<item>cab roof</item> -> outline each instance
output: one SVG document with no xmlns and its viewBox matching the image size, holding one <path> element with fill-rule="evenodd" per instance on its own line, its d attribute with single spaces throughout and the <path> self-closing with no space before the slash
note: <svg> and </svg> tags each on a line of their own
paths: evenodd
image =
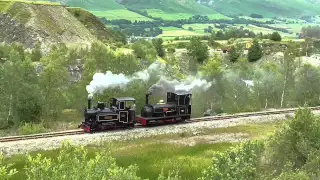
<svg viewBox="0 0 320 180">
<path fill-rule="evenodd" d="M 116 98 L 112 98 L 115 99 L 118 101 L 135 101 L 135 98 L 129 97 L 118 97 Z"/>
</svg>

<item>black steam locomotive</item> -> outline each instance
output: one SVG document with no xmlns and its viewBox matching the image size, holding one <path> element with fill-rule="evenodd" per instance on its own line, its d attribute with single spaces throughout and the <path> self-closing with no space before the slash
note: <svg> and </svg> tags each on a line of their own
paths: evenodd
<svg viewBox="0 0 320 180">
<path fill-rule="evenodd" d="M 172 92 L 167 92 L 167 103 L 162 103 L 162 102 L 153 105 L 149 104 L 149 97 L 150 93 L 146 93 L 146 104 L 141 110 L 141 115 L 136 117 L 136 121 L 144 126 L 145 126 L 151 123 L 164 123 L 173 122 L 184 121 L 190 119 L 191 115 L 191 100 L 192 94 L 183 92 L 178 92 L 174 93 Z"/>
<path fill-rule="evenodd" d="M 149 104 L 149 97 L 150 93 L 146 94 L 146 102 L 145 106 L 141 110 L 141 115 L 136 116 L 135 110 L 135 106 L 136 100 L 130 97 L 112 98 L 111 100 L 110 107 L 106 107 L 106 103 L 102 102 L 98 102 L 96 107 L 91 108 L 91 98 L 88 98 L 88 107 L 84 111 L 84 121 L 78 127 L 84 129 L 85 132 L 101 131 L 113 128 L 126 127 L 134 127 L 136 123 L 146 126 L 155 123 L 169 123 L 183 121 L 190 119 L 191 115 L 191 98 L 192 94 L 180 92 L 172 93 L 174 92 L 167 92 L 167 103 L 159 103 L 153 105 Z"/>
<path fill-rule="evenodd" d="M 84 111 L 84 120 L 80 126 L 78 127 L 83 129 L 87 132 L 97 131 L 120 127 L 134 127 L 135 123 L 135 99 L 130 97 L 123 97 L 119 98 L 112 98 L 111 100 L 110 107 L 106 108 L 106 103 L 102 102 L 98 102 L 96 107 L 91 108 L 91 98 L 88 99 L 88 107 Z"/>
</svg>

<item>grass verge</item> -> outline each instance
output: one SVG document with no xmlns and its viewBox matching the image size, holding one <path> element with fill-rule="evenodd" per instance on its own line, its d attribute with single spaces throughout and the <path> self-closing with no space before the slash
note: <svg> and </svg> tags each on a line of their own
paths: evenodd
<svg viewBox="0 0 320 180">
<path fill-rule="evenodd" d="M 95 152 L 105 149 L 111 152 L 112 156 L 116 158 L 117 164 L 124 167 L 134 164 L 139 165 L 138 177 L 153 179 L 157 178 L 163 168 L 165 173 L 174 169 L 179 171 L 183 179 L 195 179 L 201 175 L 201 172 L 211 164 L 211 158 L 214 153 L 224 151 L 239 143 L 223 142 L 218 143 L 198 142 L 192 146 L 188 146 L 177 144 L 168 143 L 169 140 L 183 140 L 190 137 L 205 135 L 212 135 L 230 133 L 246 133 L 250 139 L 259 139 L 264 137 L 269 133 L 273 131 L 277 128 L 278 124 L 269 124 L 253 124 L 233 127 L 212 129 L 204 129 L 196 135 L 188 132 L 177 134 L 164 135 L 142 139 L 129 141 L 105 143 L 101 145 L 89 146 L 85 147 L 88 149 L 90 157 L 93 157 Z M 23 155 L 17 155 L 5 160 L 6 163 L 14 163 L 14 167 L 20 172 L 15 177 L 15 179 L 22 179 L 25 175 L 24 167 L 26 163 L 26 157 Z M 33 156 L 40 153 L 47 157 L 53 158 L 57 156 L 59 150 L 51 150 L 53 151 L 35 152 L 29 153 Z"/>
</svg>

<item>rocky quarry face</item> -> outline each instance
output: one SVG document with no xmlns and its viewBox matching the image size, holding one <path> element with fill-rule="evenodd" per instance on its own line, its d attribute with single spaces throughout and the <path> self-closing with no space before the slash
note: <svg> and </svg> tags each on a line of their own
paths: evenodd
<svg viewBox="0 0 320 180">
<path fill-rule="evenodd" d="M 74 64 L 70 65 L 69 65 L 66 67 L 70 76 L 70 81 L 73 82 L 77 82 L 81 80 L 82 76 L 82 74 L 84 66 L 81 59 L 77 59 Z M 33 62 L 33 64 L 35 68 L 37 74 L 40 75 L 40 73 L 44 70 L 45 66 L 42 62 Z"/>
<path fill-rule="evenodd" d="M 93 41 L 97 40 L 84 25 L 73 16 L 68 10 L 61 6 L 37 5 L 16 2 L 6 13 L 0 13 L 0 42 L 8 44 L 15 42 L 21 43 L 26 49 L 30 49 L 34 48 L 35 43 L 39 42 L 41 46 L 41 50 L 44 54 L 48 53 L 53 45 L 62 43 L 68 46 L 83 46 L 88 47 Z"/>
<path fill-rule="evenodd" d="M 0 12 L 0 40 L 1 42 L 6 44 L 10 44 L 14 42 L 18 42 L 22 43 L 24 47 L 33 48 L 35 40 L 37 36 L 37 34 L 30 28 L 25 26 L 25 25 L 18 22 L 10 17 L 10 15 L 6 14 L 1 14 Z"/>
</svg>

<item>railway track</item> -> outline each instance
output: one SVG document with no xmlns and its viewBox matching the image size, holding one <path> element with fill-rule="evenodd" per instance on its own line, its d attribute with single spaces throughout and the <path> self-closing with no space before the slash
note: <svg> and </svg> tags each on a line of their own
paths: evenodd
<svg viewBox="0 0 320 180">
<path fill-rule="evenodd" d="M 189 123 L 193 123 L 207 121 L 222 120 L 240 118 L 247 117 L 262 116 L 273 115 L 290 113 L 294 113 L 298 108 L 292 108 L 288 109 L 285 109 L 269 111 L 252 112 L 248 113 L 241 113 L 232 115 L 214 116 L 209 116 L 198 118 L 194 118 L 189 121 L 186 122 Z M 86 133 L 82 130 L 70 130 L 68 131 L 64 131 L 48 133 L 34 134 L 32 135 L 16 136 L 0 137 L 0 142 L 8 142 L 24 140 L 32 139 L 36 139 L 53 137 L 57 137 L 61 136 L 72 135 L 84 134 Z M 320 110 L 320 106 L 316 106 L 318 107 L 308 107 L 312 110 Z M 137 128 L 141 128 L 140 126 L 136 126 Z"/>
<path fill-rule="evenodd" d="M 2 137 L 0 138 L 0 142 L 7 142 L 23 140 L 34 139 L 44 138 L 55 137 L 70 135 L 84 134 L 85 132 L 82 130 L 71 130 L 69 131 L 64 131 L 58 132 L 46 133 L 36 134 L 20 136 L 14 136 Z"/>
</svg>

